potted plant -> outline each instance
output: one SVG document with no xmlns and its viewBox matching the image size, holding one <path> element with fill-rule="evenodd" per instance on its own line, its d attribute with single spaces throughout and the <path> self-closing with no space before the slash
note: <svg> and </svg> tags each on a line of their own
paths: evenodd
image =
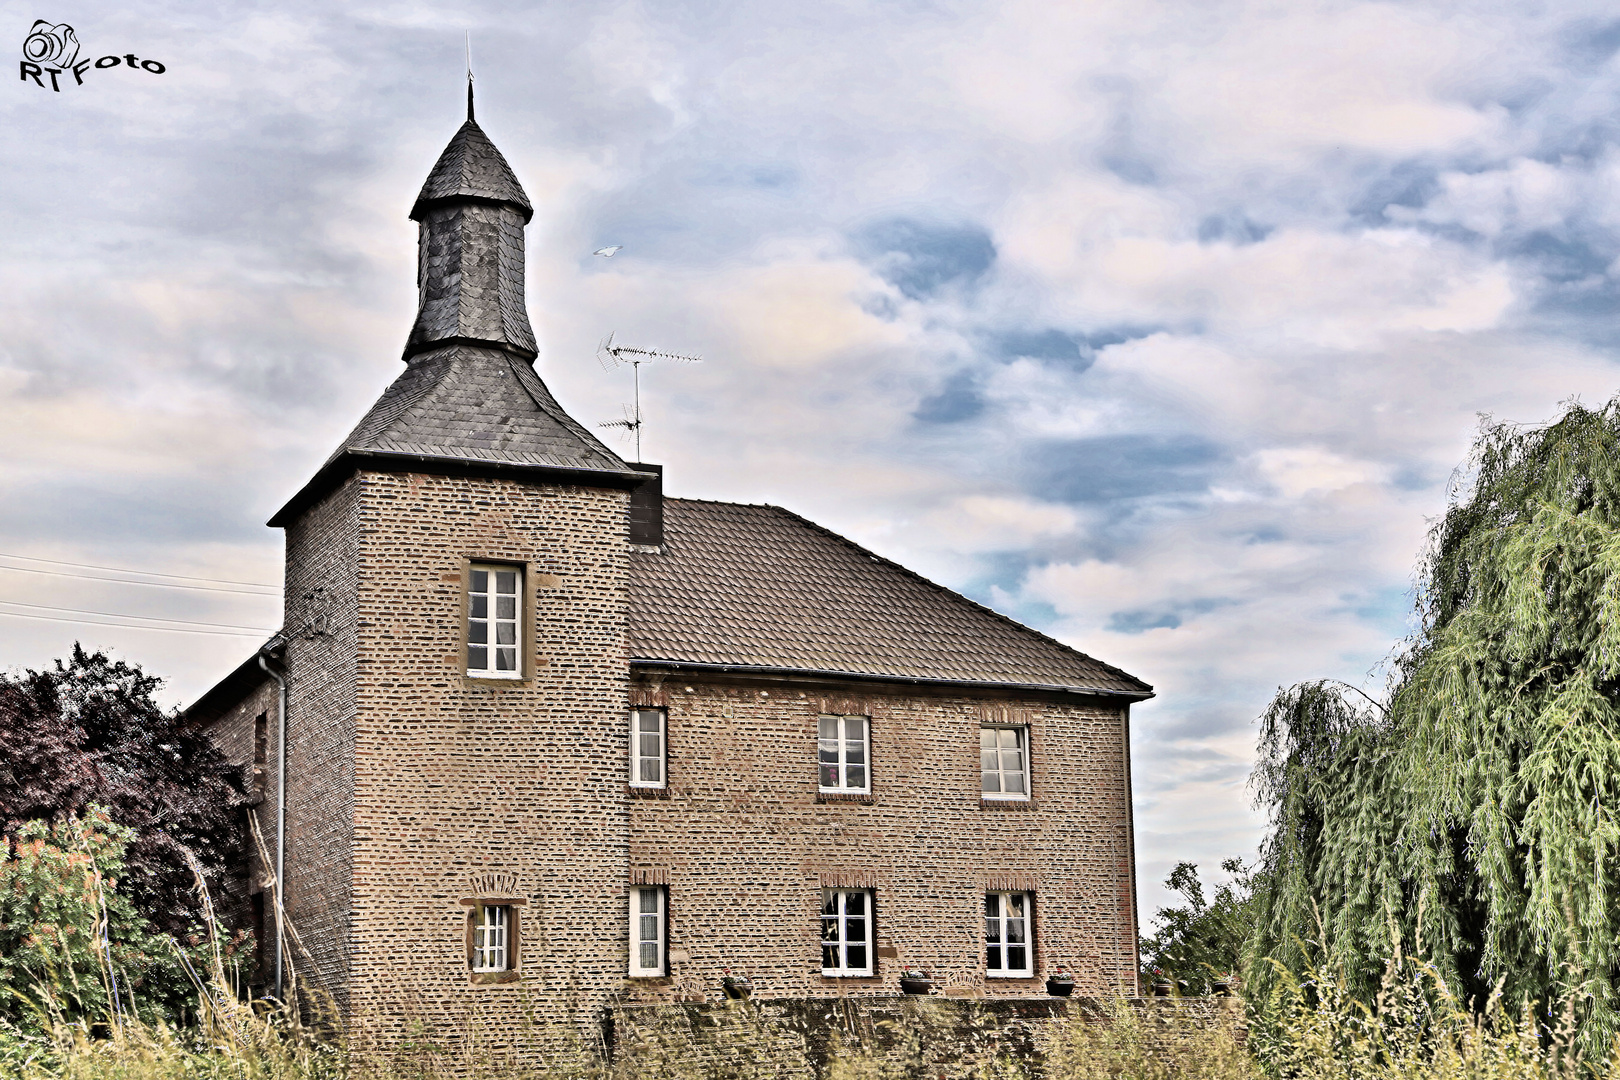
<svg viewBox="0 0 1620 1080">
<path fill-rule="evenodd" d="M 751 993 L 751 984 L 745 976 L 736 976 L 731 973 L 729 967 L 723 969 L 722 988 L 727 999 L 738 1000 L 747 999 Z"/>
<path fill-rule="evenodd" d="M 1170 997 L 1173 989 L 1173 984 L 1166 973 L 1156 966 L 1152 971 L 1153 977 L 1152 989 L 1154 997 Z"/>
<path fill-rule="evenodd" d="M 901 969 L 899 982 L 902 993 L 916 995 L 925 995 L 930 992 L 931 980 L 925 970 L 908 966 Z"/>
<path fill-rule="evenodd" d="M 1060 964 L 1048 975 L 1046 982 L 1046 988 L 1049 995 L 1067 997 L 1071 996 L 1075 985 L 1075 981 L 1073 976 L 1064 965 Z"/>
</svg>

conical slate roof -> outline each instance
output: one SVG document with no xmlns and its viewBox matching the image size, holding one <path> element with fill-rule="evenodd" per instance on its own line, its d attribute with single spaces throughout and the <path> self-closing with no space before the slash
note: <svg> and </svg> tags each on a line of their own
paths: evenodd
<svg viewBox="0 0 1620 1080">
<path fill-rule="evenodd" d="M 507 204 L 519 208 L 526 223 L 533 215 L 533 208 L 509 164 L 475 121 L 468 118 L 448 144 L 430 173 L 409 215 L 414 220 L 419 220 L 423 211 L 432 205 L 450 199 L 474 199 Z"/>
<path fill-rule="evenodd" d="M 466 463 L 479 462 L 625 473 L 634 470 L 562 409 L 529 363 L 502 350 L 469 346 L 451 346 L 415 357 L 328 461 L 329 465 L 345 453 L 406 455 Z"/>
<path fill-rule="evenodd" d="M 622 487 L 639 479 L 635 467 L 624 462 L 561 408 L 528 361 L 503 350 L 469 345 L 454 345 L 417 355 L 303 489 L 270 520 L 271 526 L 285 526 L 356 468 L 397 468 L 454 473 L 469 469 L 507 475 L 545 471 L 583 481 Z"/>
</svg>

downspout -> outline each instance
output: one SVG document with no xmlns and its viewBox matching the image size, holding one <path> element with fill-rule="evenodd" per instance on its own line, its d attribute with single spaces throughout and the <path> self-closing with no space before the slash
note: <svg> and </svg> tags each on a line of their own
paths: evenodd
<svg viewBox="0 0 1620 1080">
<path fill-rule="evenodd" d="M 258 661 L 260 668 L 278 684 L 277 777 L 276 844 L 274 878 L 276 913 L 276 948 L 274 962 L 274 997 L 279 1001 L 283 997 L 284 909 L 284 866 L 285 854 L 288 685 L 284 677 L 269 666 L 268 658 L 274 648 L 285 646 L 286 640 L 278 635 L 259 650 Z"/>
</svg>

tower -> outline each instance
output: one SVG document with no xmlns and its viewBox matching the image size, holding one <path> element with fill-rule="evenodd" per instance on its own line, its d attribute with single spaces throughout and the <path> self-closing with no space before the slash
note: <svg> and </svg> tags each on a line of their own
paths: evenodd
<svg viewBox="0 0 1620 1080">
<path fill-rule="evenodd" d="M 656 491 L 657 475 L 628 466 L 561 409 L 533 367 L 537 351 L 523 296 L 524 230 L 533 208 L 504 158 L 470 116 L 440 155 L 410 213 L 419 224 L 419 306 L 404 352 L 405 369 L 315 475 L 269 522 L 286 530 L 286 642 L 280 657 L 288 687 L 285 907 L 311 955 L 294 957 L 307 978 L 330 992 L 362 1036 L 382 1040 L 415 1012 L 452 1030 L 481 1013 L 497 1041 L 519 1028 L 510 1009 L 519 979 L 551 1005 L 538 1018 L 551 1044 L 585 1019 L 569 1004 L 593 997 L 593 983 L 619 967 L 626 837 L 622 740 L 603 723 L 622 716 L 627 693 L 626 618 L 631 499 L 637 489 Z M 467 953 L 491 907 L 503 908 L 509 965 L 470 973 Z M 583 916 L 549 922 L 532 897 L 571 897 Z"/>
</svg>

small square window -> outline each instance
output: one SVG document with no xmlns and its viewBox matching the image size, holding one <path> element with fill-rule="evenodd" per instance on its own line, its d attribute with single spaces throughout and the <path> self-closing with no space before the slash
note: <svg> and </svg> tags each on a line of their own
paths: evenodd
<svg viewBox="0 0 1620 1080">
<path fill-rule="evenodd" d="M 873 893 L 869 890 L 824 890 L 821 924 L 822 970 L 823 976 L 869 976 L 873 974 Z"/>
<path fill-rule="evenodd" d="M 655 977 L 666 975 L 667 915 L 667 893 L 663 887 L 635 887 L 630 890 L 630 951 L 629 976 L 634 977 Z"/>
<path fill-rule="evenodd" d="M 819 791 L 826 792 L 866 793 L 871 792 L 870 773 L 870 723 L 868 717 L 859 715 L 846 716 L 824 715 L 819 718 L 818 739 Z"/>
<path fill-rule="evenodd" d="M 467 674 L 482 678 L 518 679 L 522 677 L 521 635 L 522 621 L 522 570 L 509 566 L 475 564 L 471 567 L 467 597 Z"/>
<path fill-rule="evenodd" d="M 472 908 L 469 959 L 471 970 L 475 973 L 497 973 L 513 970 L 515 966 L 512 954 L 513 906 L 505 904 L 477 904 Z"/>
<path fill-rule="evenodd" d="M 1027 800 L 1030 796 L 1027 745 L 1028 728 L 1021 726 L 982 726 L 981 731 L 981 755 L 982 797 L 988 799 L 1012 799 Z"/>
<path fill-rule="evenodd" d="M 1033 960 L 1030 936 L 1033 895 L 1021 892 L 987 893 L 985 900 L 986 974 L 990 977 L 1030 977 L 1033 973 Z"/>
<path fill-rule="evenodd" d="M 631 787 L 662 788 L 666 786 L 666 741 L 667 715 L 664 709 L 637 709 L 630 712 L 629 783 Z"/>
</svg>

